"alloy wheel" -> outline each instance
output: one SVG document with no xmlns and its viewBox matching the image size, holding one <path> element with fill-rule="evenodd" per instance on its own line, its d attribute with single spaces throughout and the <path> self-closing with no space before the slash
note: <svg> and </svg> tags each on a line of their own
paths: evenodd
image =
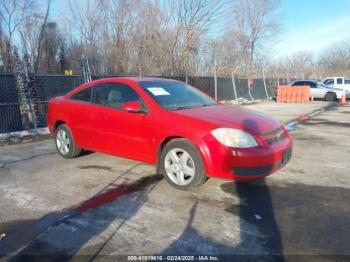
<svg viewBox="0 0 350 262">
<path fill-rule="evenodd" d="M 194 162 L 191 156 L 188 152 L 183 149 L 179 148 L 173 148 L 166 154 L 164 162 L 165 171 L 170 180 L 177 185 L 181 186 L 185 186 L 191 183 L 195 175 L 195 167 Z"/>
<path fill-rule="evenodd" d="M 70 139 L 66 131 L 62 129 L 59 129 L 57 133 L 56 140 L 57 147 L 60 152 L 62 155 L 66 155 L 69 153 L 70 147 Z"/>
</svg>

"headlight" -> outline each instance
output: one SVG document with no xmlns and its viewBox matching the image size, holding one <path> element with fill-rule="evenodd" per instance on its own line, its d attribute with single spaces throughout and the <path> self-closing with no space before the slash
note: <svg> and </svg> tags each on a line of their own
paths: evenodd
<svg viewBox="0 0 350 262">
<path fill-rule="evenodd" d="M 225 145 L 230 147 L 243 148 L 247 148 L 259 146 L 253 136 L 248 133 L 241 130 L 229 128 L 219 128 L 217 129 L 211 131 L 211 132 L 214 137 L 221 143 Z"/>
</svg>

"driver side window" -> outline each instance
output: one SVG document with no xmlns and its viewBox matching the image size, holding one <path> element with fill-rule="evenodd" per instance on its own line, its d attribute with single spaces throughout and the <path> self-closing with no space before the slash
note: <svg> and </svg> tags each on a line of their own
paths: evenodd
<svg viewBox="0 0 350 262">
<path fill-rule="evenodd" d="M 327 79 L 324 83 L 327 85 L 334 85 L 334 80 L 332 79 Z"/>
<path fill-rule="evenodd" d="M 93 89 L 92 102 L 99 105 L 120 109 L 122 104 L 126 102 L 135 101 L 141 101 L 140 96 L 132 88 L 125 84 L 120 83 L 116 83 L 110 82 L 111 83 L 106 83 L 95 85 Z"/>
</svg>

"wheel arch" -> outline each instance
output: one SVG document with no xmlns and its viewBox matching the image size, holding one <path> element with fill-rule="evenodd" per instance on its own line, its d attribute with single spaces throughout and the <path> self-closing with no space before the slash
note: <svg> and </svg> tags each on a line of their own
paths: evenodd
<svg viewBox="0 0 350 262">
<path fill-rule="evenodd" d="M 203 149 L 200 145 L 192 141 L 192 140 L 185 136 L 177 135 L 174 135 L 164 138 L 162 141 L 159 145 L 157 151 L 156 162 L 157 174 L 160 169 L 159 166 L 159 161 L 162 151 L 167 144 L 172 141 L 181 139 L 185 139 L 192 143 L 197 149 L 199 154 L 202 159 L 204 165 L 204 169 L 205 169 L 207 173 L 207 163 L 206 161 L 204 152 L 202 151 Z"/>
<path fill-rule="evenodd" d="M 57 128 L 61 125 L 66 124 L 66 122 L 62 120 L 56 120 L 54 124 L 53 132 L 54 131 L 55 132 Z"/>
<path fill-rule="evenodd" d="M 182 136 L 176 135 L 172 135 L 174 136 L 169 136 L 163 139 L 159 145 L 157 151 L 157 157 L 156 155 L 157 159 L 156 160 L 157 164 L 157 168 L 158 168 L 159 160 L 162 151 L 166 145 L 167 144 L 171 141 L 172 141 L 180 139 L 188 139 Z"/>
</svg>

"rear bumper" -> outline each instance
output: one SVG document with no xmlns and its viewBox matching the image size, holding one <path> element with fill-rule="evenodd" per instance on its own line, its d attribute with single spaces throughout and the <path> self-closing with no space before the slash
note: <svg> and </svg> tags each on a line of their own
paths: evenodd
<svg viewBox="0 0 350 262">
<path fill-rule="evenodd" d="M 213 136 L 209 135 L 203 139 L 202 143 L 199 145 L 205 165 L 208 177 L 212 177 L 233 180 L 254 180 L 262 178 L 275 172 L 287 164 L 291 158 L 293 141 L 287 132 L 284 139 L 272 145 L 263 144 L 255 148 L 248 148 L 240 149 L 227 147 L 218 142 Z"/>
</svg>

